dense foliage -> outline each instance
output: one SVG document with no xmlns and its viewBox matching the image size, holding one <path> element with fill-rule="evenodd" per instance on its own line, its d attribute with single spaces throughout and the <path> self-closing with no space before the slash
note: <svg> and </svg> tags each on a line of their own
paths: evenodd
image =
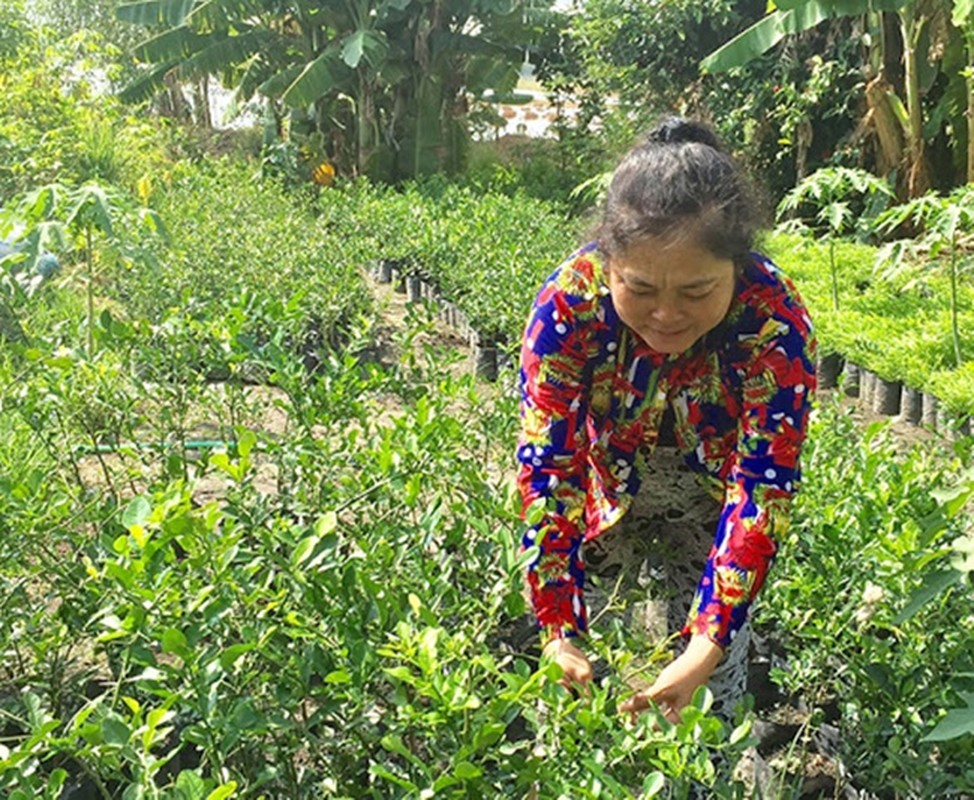
<svg viewBox="0 0 974 800">
<path fill-rule="evenodd" d="M 614 713 L 636 655 L 624 629 L 603 630 L 591 643 L 610 675 L 585 698 L 568 695 L 538 658 L 524 625 L 518 506 L 512 480 L 518 410 L 510 393 L 459 376 L 458 353 L 437 344 L 427 310 L 413 305 L 400 332 L 379 336 L 378 306 L 365 282 L 367 264 L 394 258 L 405 273 L 423 272 L 486 335 L 514 349 L 538 284 L 584 239 L 584 226 L 557 207 L 525 196 L 504 170 L 469 176 L 462 187 L 438 178 L 397 188 L 341 180 L 325 191 L 269 176 L 268 164 L 216 156 L 185 133 L 126 115 L 87 81 L 102 52 L 59 42 L 29 23 L 22 3 L 0 6 L 0 148 L 0 235 L 23 247 L 0 259 L 0 795 L 17 799 L 74 797 L 218 800 L 228 797 L 683 797 L 697 781 L 715 798 L 743 797 L 747 788 L 713 766 L 717 752 L 732 764 L 751 743 L 752 715 L 743 708 L 732 730 L 707 714 L 709 698 L 701 691 L 678 726 L 650 714 L 631 724 Z M 849 413 L 824 398 L 815 412 L 802 492 L 757 620 L 786 653 L 775 680 L 811 708 L 806 734 L 827 719 L 839 729 L 850 779 L 882 798 L 974 793 L 974 631 L 971 442 L 934 450 L 899 445 L 880 424 L 862 431 Z M 763 245 L 798 282 L 824 344 L 876 370 L 934 389 L 958 411 L 971 411 L 974 353 L 950 329 L 971 330 L 972 296 L 956 239 L 920 256 L 944 256 L 950 269 L 875 269 L 876 249 L 779 232 Z M 704 24 L 688 3 L 667 10 L 684 24 Z M 844 215 L 808 219 L 841 235 Z M 45 247 L 60 258 L 60 270 L 42 268 Z M 807 737 L 789 751 L 800 762 Z"/>
<path fill-rule="evenodd" d="M 715 0 L 705 3 L 615 0 L 589 3 L 552 37 L 539 65 L 544 79 L 578 99 L 578 116 L 565 115 L 560 133 L 562 145 L 583 158 L 605 151 L 598 143 L 608 141 L 610 158 L 632 142 L 654 116 L 663 112 L 691 113 L 712 120 L 725 139 L 735 147 L 776 199 L 816 168 L 831 165 L 856 166 L 895 178 L 900 196 L 916 196 L 931 187 L 955 187 L 971 163 L 967 115 L 974 93 L 970 92 L 971 34 L 974 24 L 969 3 L 944 0 L 833 3 L 809 0 L 772 4 Z M 719 60 L 705 57 L 722 51 Z"/>
<path fill-rule="evenodd" d="M 277 127 L 288 126 L 293 134 L 307 134 L 319 157 L 336 161 L 343 172 L 397 179 L 438 171 L 460 172 L 468 137 L 466 118 L 468 95 L 477 97 L 487 90 L 507 92 L 517 83 L 517 51 L 530 39 L 532 22 L 511 0 L 456 0 L 433 4 L 413 0 L 339 3 L 274 2 L 241 4 L 130 2 L 118 6 L 118 17 L 149 28 L 150 36 L 136 51 L 146 67 L 140 79 L 126 91 L 129 98 L 144 98 L 159 90 L 175 68 L 184 79 L 208 75 L 219 76 L 241 104 L 256 96 L 265 100 Z"/>
<path fill-rule="evenodd" d="M 797 504 L 795 520 L 760 617 L 783 633 L 792 659 L 780 680 L 834 717 L 845 732 L 844 747 L 848 765 L 873 792 L 882 787 L 882 796 L 941 797 L 972 791 L 971 736 L 951 742 L 930 729 L 930 721 L 944 718 L 943 709 L 958 706 L 961 725 L 951 732 L 974 728 L 974 710 L 967 709 L 974 686 L 974 643 L 969 586 L 957 581 L 951 563 L 969 573 L 971 564 L 961 556 L 974 546 L 970 524 L 970 504 L 974 494 L 974 471 L 959 481 L 949 475 L 954 467 L 915 447 L 905 454 L 881 423 L 859 430 L 851 417 L 826 406 L 818 411 L 810 432 L 810 445 L 802 460 L 806 480 Z"/>
</svg>

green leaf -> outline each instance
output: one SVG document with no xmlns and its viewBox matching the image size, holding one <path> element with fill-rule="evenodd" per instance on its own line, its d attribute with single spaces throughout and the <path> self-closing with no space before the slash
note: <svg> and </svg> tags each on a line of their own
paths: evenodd
<svg viewBox="0 0 974 800">
<path fill-rule="evenodd" d="M 404 758 L 411 763 L 419 767 L 424 767 L 422 760 L 411 750 L 406 745 L 401 736 L 394 734 L 387 734 L 379 741 L 383 748 Z"/>
<path fill-rule="evenodd" d="M 969 706 L 962 709 L 951 709 L 946 715 L 929 734 L 923 737 L 920 741 L 929 742 L 948 741 L 962 736 L 974 734 L 974 706 Z"/>
<path fill-rule="evenodd" d="M 643 793 L 641 797 L 647 798 L 655 796 L 664 789 L 666 782 L 665 777 L 661 772 L 657 771 L 646 776 L 643 785 Z"/>
<path fill-rule="evenodd" d="M 95 184 L 88 184 L 78 189 L 73 196 L 74 204 L 66 216 L 65 223 L 70 227 L 82 230 L 95 229 L 110 237 L 114 236 L 112 204 L 105 189 Z"/>
<path fill-rule="evenodd" d="M 171 245 L 171 239 L 163 221 L 160 215 L 155 210 L 148 208 L 143 208 L 138 212 L 144 229 L 160 237 L 167 245 Z"/>
<path fill-rule="evenodd" d="M 968 502 L 974 495 L 974 472 L 967 479 L 954 486 L 933 490 L 931 494 L 944 509 L 948 518 L 954 518 L 965 508 Z"/>
<path fill-rule="evenodd" d="M 145 800 L 145 791 L 144 787 L 138 784 L 131 784 L 122 792 L 121 800 Z"/>
<path fill-rule="evenodd" d="M 358 30 L 346 37 L 343 43 L 341 55 L 344 62 L 351 68 L 356 68 L 361 60 L 364 50 L 366 34 L 368 33 L 364 30 Z"/>
<path fill-rule="evenodd" d="M 65 189 L 59 184 L 48 184 L 27 195 L 23 202 L 23 208 L 26 216 L 33 221 L 48 219 L 56 207 L 60 205 L 60 196 Z"/>
<path fill-rule="evenodd" d="M 136 525 L 144 527 L 150 516 L 152 511 L 151 504 L 145 496 L 141 495 L 132 499 L 128 504 L 122 514 L 121 520 L 124 527 L 130 530 Z"/>
<path fill-rule="evenodd" d="M 168 653 L 172 653 L 182 656 L 188 651 L 188 641 L 185 635 L 180 630 L 173 628 L 169 628 L 162 634 L 161 641 L 163 652 Z"/>
<path fill-rule="evenodd" d="M 236 781 L 231 780 L 227 783 L 214 789 L 206 798 L 205 800 L 225 800 L 225 798 L 231 797 L 236 791 L 237 785 Z"/>
<path fill-rule="evenodd" d="M 183 770 L 179 774 L 175 782 L 174 788 L 179 796 L 178 800 L 203 800 L 206 789 L 204 780 L 199 774 L 191 770 Z"/>
<path fill-rule="evenodd" d="M 962 572 L 952 569 L 943 571 L 931 572 L 924 576 L 923 583 L 911 596 L 909 601 L 902 611 L 894 618 L 894 624 L 899 625 L 910 619 L 927 603 L 951 587 L 961 582 L 964 576 Z"/>
<path fill-rule="evenodd" d="M 742 66 L 771 49 L 785 36 L 781 22 L 782 11 L 775 11 L 763 18 L 705 57 L 700 64 L 701 70 L 708 72 L 722 72 L 732 68 Z"/>
<path fill-rule="evenodd" d="M 474 748 L 477 750 L 482 750 L 492 746 L 498 741 L 503 734 L 506 728 L 503 723 L 487 723 L 480 728 L 475 735 L 474 740 Z"/>
<path fill-rule="evenodd" d="M 461 781 L 477 779 L 482 776 L 483 770 L 479 767 L 468 761 L 461 761 L 454 769 L 454 775 Z"/>
<path fill-rule="evenodd" d="M 344 66 L 340 57 L 340 48 L 334 43 L 328 47 L 313 60 L 306 65 L 284 93 L 282 99 L 289 105 L 297 107 L 307 106 L 313 103 L 320 97 L 335 89 L 341 83 L 337 77 L 336 67 Z"/>
<path fill-rule="evenodd" d="M 124 722 L 119 719 L 109 717 L 103 720 L 101 727 L 103 739 L 107 744 L 119 746 L 123 746 L 127 744 L 131 737 L 131 729 Z"/>
<path fill-rule="evenodd" d="M 220 656 L 220 665 L 224 670 L 229 671 L 240 658 L 245 654 L 255 649 L 256 645 L 253 643 L 242 643 L 233 645 L 227 648 Z"/>
<path fill-rule="evenodd" d="M 776 9 L 703 59 L 700 69 L 711 72 L 719 72 L 742 66 L 771 49 L 787 36 L 801 33 L 815 27 L 826 19 L 847 16 L 858 16 L 871 11 L 892 10 L 907 4 L 910 0 L 787 0 L 775 3 Z"/>
<path fill-rule="evenodd" d="M 165 78 L 179 63 L 179 59 L 174 59 L 155 65 L 150 69 L 140 72 L 139 76 L 126 85 L 119 93 L 120 99 L 127 103 L 135 103 L 142 102 L 151 98 L 159 91 L 165 87 Z"/>
<path fill-rule="evenodd" d="M 950 564 L 957 570 L 963 574 L 974 573 L 974 530 L 956 539 L 954 545 L 955 555 Z"/>
<path fill-rule="evenodd" d="M 420 640 L 418 659 L 418 664 L 424 673 L 428 674 L 435 670 L 438 664 L 438 640 L 440 635 L 443 631 L 439 628 L 427 628 L 423 633 Z"/>
<path fill-rule="evenodd" d="M 404 666 L 398 666 L 396 667 L 392 667 L 384 668 L 384 672 L 391 677 L 395 679 L 411 685 L 416 684 L 416 677 L 408 667 Z"/>
<path fill-rule="evenodd" d="M 304 561 L 308 559 L 314 550 L 320 540 L 317 535 L 312 535 L 304 538 L 298 543 L 292 555 L 292 564 L 296 567 L 300 567 Z"/>
<path fill-rule="evenodd" d="M 418 787 L 413 783 L 393 773 L 388 769 L 382 765 L 374 763 L 370 765 L 369 771 L 373 776 L 381 778 L 410 791 L 414 792 L 418 791 Z"/>
<path fill-rule="evenodd" d="M 327 684 L 337 685 L 348 684 L 352 682 L 352 677 L 346 670 L 336 670 L 327 674 L 324 678 L 324 682 Z"/>
<path fill-rule="evenodd" d="M 195 51 L 206 38 L 199 36 L 186 26 L 180 26 L 165 31 L 142 42 L 134 48 L 134 55 L 140 60 L 147 63 L 157 63 L 174 60 L 181 60 Z"/>
<path fill-rule="evenodd" d="M 434 782 L 432 787 L 434 794 L 438 794 L 444 790 L 449 788 L 455 785 L 459 782 L 455 776 L 445 773 L 438 778 Z"/>
<path fill-rule="evenodd" d="M 974 26 L 974 0 L 953 0 L 952 18 L 952 22 L 955 27 L 962 30 L 970 26 Z"/>
<path fill-rule="evenodd" d="M 729 739 L 729 744 L 733 746 L 744 740 L 751 733 L 752 723 L 750 719 L 747 719 L 741 724 L 733 729 Z"/>
<path fill-rule="evenodd" d="M 194 0 L 142 0 L 138 2 L 121 3 L 116 9 L 116 17 L 121 20 L 148 27 L 152 27 L 163 24 L 172 26 L 181 25 L 192 8 Z"/>
<path fill-rule="evenodd" d="M 282 46 L 272 32 L 257 29 L 240 35 L 234 35 L 218 38 L 213 35 L 201 38 L 204 45 L 182 63 L 180 69 L 182 74 L 188 76 L 221 73 L 254 57 L 258 57 L 264 51 L 275 46 Z"/>
<path fill-rule="evenodd" d="M 841 202 L 836 202 L 831 204 L 827 207 L 828 215 L 828 222 L 833 233 L 838 234 L 842 232 L 849 211 L 848 204 Z"/>
<path fill-rule="evenodd" d="M 300 65 L 292 65 L 278 73 L 262 81 L 256 88 L 259 92 L 267 97 L 274 98 L 280 98 L 290 85 L 301 75 L 303 67 Z"/>
<path fill-rule="evenodd" d="M 316 536 L 323 537 L 331 533 L 337 528 L 338 522 L 337 514 L 333 511 L 329 511 L 318 517 L 315 523 L 314 529 Z"/>
</svg>

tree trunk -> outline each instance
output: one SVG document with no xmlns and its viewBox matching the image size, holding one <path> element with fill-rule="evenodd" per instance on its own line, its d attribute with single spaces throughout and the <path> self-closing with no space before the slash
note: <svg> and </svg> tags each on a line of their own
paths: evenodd
<svg viewBox="0 0 974 800">
<path fill-rule="evenodd" d="M 904 46 L 904 62 L 908 123 L 907 136 L 909 148 L 909 160 L 907 184 L 909 198 L 919 197 L 929 189 L 929 178 L 926 167 L 924 146 L 921 102 L 917 61 L 917 52 L 921 33 L 926 20 L 922 16 L 917 17 L 911 3 L 907 4 L 899 13 Z"/>
<path fill-rule="evenodd" d="M 356 100 L 356 154 L 355 158 L 356 168 L 356 175 L 361 175 L 365 173 L 366 160 L 370 147 L 369 141 L 370 125 L 371 92 L 367 79 L 361 70 L 359 70 L 358 79 L 358 96 Z"/>
<path fill-rule="evenodd" d="M 904 157 L 904 129 L 891 105 L 891 97 L 896 95 L 892 86 L 881 74 L 866 85 L 865 92 L 867 104 L 869 108 L 867 119 L 874 131 L 878 141 L 877 167 L 879 174 L 886 174 L 902 165 Z"/>
<path fill-rule="evenodd" d="M 956 367 L 960 367 L 962 363 L 962 355 L 960 341 L 958 315 L 957 266 L 957 242 L 955 237 L 951 245 L 951 250 L 949 266 L 950 272 L 950 310 L 952 337 L 956 363 Z"/>
<path fill-rule="evenodd" d="M 208 130 L 212 130 L 213 127 L 209 93 L 209 75 L 204 75 L 198 79 L 194 85 L 194 100 L 196 124 Z"/>
<path fill-rule="evenodd" d="M 186 101 L 175 68 L 166 73 L 163 80 L 166 86 L 165 98 L 162 111 L 163 115 L 180 121 L 184 121 L 188 118 Z"/>
</svg>

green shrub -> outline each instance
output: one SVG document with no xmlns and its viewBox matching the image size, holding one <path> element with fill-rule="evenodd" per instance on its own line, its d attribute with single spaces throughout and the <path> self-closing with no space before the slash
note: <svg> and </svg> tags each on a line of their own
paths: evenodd
<svg viewBox="0 0 974 800">
<path fill-rule="evenodd" d="M 935 797 L 973 788 L 969 766 L 974 755 L 974 742 L 969 735 L 944 744 L 925 740 L 947 709 L 958 704 L 958 692 L 970 691 L 974 652 L 974 597 L 962 584 L 938 594 L 921 591 L 931 577 L 948 567 L 967 521 L 961 508 L 951 505 L 946 490 L 956 483 L 957 466 L 915 446 L 905 453 L 880 423 L 862 430 L 850 414 L 829 403 L 815 411 L 802 466 L 805 479 L 759 618 L 782 633 L 789 656 L 788 670 L 777 674 L 786 689 L 799 692 L 811 703 L 832 708 L 840 717 L 844 761 L 859 784 L 911 796 Z M 910 601 L 925 596 L 933 599 L 924 605 Z"/>
<path fill-rule="evenodd" d="M 156 248 L 142 264 L 125 264 L 113 277 L 124 312 L 130 319 L 142 319 L 158 327 L 175 315 L 195 320 L 202 326 L 219 320 L 223 331 L 209 329 L 215 357 L 225 341 L 227 352 L 224 361 L 272 341 L 320 357 L 324 352 L 344 345 L 368 328 L 372 302 L 361 276 L 363 244 L 353 234 L 339 194 L 326 194 L 320 201 L 320 218 L 291 197 L 276 182 L 257 179 L 252 168 L 240 162 L 216 161 L 198 165 L 181 165 L 158 198 L 158 210 L 171 234 L 171 247 Z"/>
</svg>

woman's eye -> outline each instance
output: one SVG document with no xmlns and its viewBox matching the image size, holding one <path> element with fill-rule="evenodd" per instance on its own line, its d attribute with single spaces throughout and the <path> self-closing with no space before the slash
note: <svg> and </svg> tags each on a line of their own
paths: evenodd
<svg viewBox="0 0 974 800">
<path fill-rule="evenodd" d="M 699 299 L 703 299 L 710 295 L 712 288 L 708 288 L 701 290 L 695 290 L 691 292 L 684 292 L 684 296 L 689 299 L 695 300 Z"/>
</svg>

